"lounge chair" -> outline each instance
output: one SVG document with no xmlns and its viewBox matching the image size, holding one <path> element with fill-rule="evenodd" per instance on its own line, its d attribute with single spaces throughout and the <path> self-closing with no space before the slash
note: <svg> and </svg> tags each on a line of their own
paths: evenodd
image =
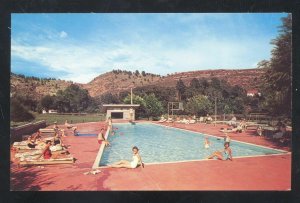
<svg viewBox="0 0 300 203">
<path fill-rule="evenodd" d="M 19 152 L 15 154 L 15 158 L 19 158 L 21 160 L 29 159 L 33 159 L 33 158 L 37 157 L 42 154 L 43 150 L 41 149 L 37 150 L 35 150 L 23 152 Z M 52 154 L 60 154 L 67 153 L 67 150 L 61 150 L 57 151 L 52 151 Z"/>
<path fill-rule="evenodd" d="M 189 124 L 189 120 L 188 120 L 184 118 L 181 122 L 185 124 Z"/>
<path fill-rule="evenodd" d="M 167 118 L 169 119 L 165 122 L 172 123 L 174 122 L 172 118 Z"/>
<path fill-rule="evenodd" d="M 189 120 L 190 125 L 191 124 L 195 124 L 196 122 L 196 120 Z"/>
<path fill-rule="evenodd" d="M 51 128 L 42 128 L 44 129 L 40 129 L 38 130 L 42 133 L 55 133 L 55 130 Z"/>
<path fill-rule="evenodd" d="M 26 159 L 19 162 L 19 165 L 42 165 L 59 164 L 70 164 L 74 163 L 74 159 L 71 155 L 71 157 L 55 159 Z"/>
<path fill-rule="evenodd" d="M 160 123 L 162 123 L 167 121 L 167 119 L 163 119 L 158 121 Z"/>
</svg>

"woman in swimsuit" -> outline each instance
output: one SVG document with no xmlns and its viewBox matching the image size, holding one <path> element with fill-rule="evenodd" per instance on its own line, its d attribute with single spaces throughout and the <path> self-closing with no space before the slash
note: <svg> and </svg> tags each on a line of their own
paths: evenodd
<svg viewBox="0 0 300 203">
<path fill-rule="evenodd" d="M 143 165 L 141 157 L 138 152 L 139 151 L 138 147 L 134 146 L 132 149 L 133 153 L 133 160 L 130 162 L 126 160 L 122 160 L 111 165 L 110 166 L 114 168 L 128 168 L 132 169 L 136 168 L 140 165 Z"/>
<path fill-rule="evenodd" d="M 224 150 L 220 151 L 216 151 L 206 159 L 211 159 L 215 157 L 220 160 L 232 160 L 230 161 L 234 160 L 232 158 L 232 151 L 230 147 L 229 148 L 229 143 L 228 142 L 224 143 Z"/>
<path fill-rule="evenodd" d="M 34 138 L 33 140 L 32 136 L 29 136 L 27 142 L 27 146 L 32 149 L 36 147 L 37 143 L 36 145 Z"/>
<path fill-rule="evenodd" d="M 46 146 L 41 155 L 36 158 L 39 159 L 42 155 L 44 159 L 48 159 L 52 158 L 52 154 L 50 148 L 50 147 L 52 143 L 52 142 L 51 140 L 47 140 L 46 142 Z"/>
<path fill-rule="evenodd" d="M 52 154 L 52 152 L 50 148 L 52 144 L 52 141 L 51 140 L 47 140 L 46 142 L 46 146 L 42 153 L 40 153 L 42 154 L 35 159 L 39 159 L 42 155 L 43 157 L 43 159 L 51 159 L 66 158 L 69 153 L 70 152 L 66 151 L 62 153 L 60 153 Z"/>
</svg>

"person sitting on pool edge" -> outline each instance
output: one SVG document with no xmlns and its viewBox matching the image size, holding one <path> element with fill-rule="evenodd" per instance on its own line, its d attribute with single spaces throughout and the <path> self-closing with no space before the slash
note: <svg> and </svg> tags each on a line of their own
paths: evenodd
<svg viewBox="0 0 300 203">
<path fill-rule="evenodd" d="M 232 151 L 230 147 L 229 148 L 229 144 L 230 143 L 226 142 L 224 144 L 224 150 L 220 151 L 216 151 L 211 155 L 208 157 L 207 158 L 207 159 L 211 159 L 215 157 L 220 160 L 231 160 L 231 161 L 233 160 L 232 155 Z"/>
<path fill-rule="evenodd" d="M 143 164 L 140 154 L 139 156 L 139 151 L 138 147 L 134 146 L 132 149 L 133 153 L 133 160 L 130 162 L 126 160 L 122 160 L 111 165 L 109 165 L 110 167 L 117 168 L 128 168 L 132 169 L 136 168 L 141 165 L 144 167 L 144 162 Z"/>
<path fill-rule="evenodd" d="M 100 133 L 98 135 L 98 143 L 101 145 L 103 141 L 105 144 L 105 146 L 107 146 L 111 144 L 105 139 L 104 134 L 104 128 L 101 128 Z"/>
</svg>

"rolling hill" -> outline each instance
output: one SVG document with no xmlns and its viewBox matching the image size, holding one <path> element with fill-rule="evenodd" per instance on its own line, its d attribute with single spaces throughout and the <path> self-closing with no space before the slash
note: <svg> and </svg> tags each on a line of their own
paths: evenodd
<svg viewBox="0 0 300 203">
<path fill-rule="evenodd" d="M 210 78 L 215 77 L 221 80 L 225 80 L 232 85 L 238 85 L 247 90 L 250 89 L 257 89 L 259 84 L 261 83 L 261 77 L 265 71 L 264 69 L 236 69 L 232 70 L 226 69 L 219 69 L 217 70 L 207 70 L 183 72 L 168 74 L 167 76 L 163 76 L 147 73 L 139 73 L 137 74 L 126 71 L 113 71 L 102 74 L 93 79 L 92 81 L 86 84 L 79 84 L 82 88 L 87 89 L 92 97 L 98 96 L 106 92 L 117 93 L 132 88 L 151 85 L 168 87 L 175 86 L 178 80 L 181 79 L 187 86 L 193 78 L 205 78 L 209 80 Z M 21 91 L 23 94 L 31 96 L 38 99 L 47 94 L 55 95 L 58 90 L 63 90 L 74 82 L 54 79 L 39 79 L 27 77 L 24 78 L 12 73 L 11 76 L 11 93 L 14 94 Z"/>
</svg>

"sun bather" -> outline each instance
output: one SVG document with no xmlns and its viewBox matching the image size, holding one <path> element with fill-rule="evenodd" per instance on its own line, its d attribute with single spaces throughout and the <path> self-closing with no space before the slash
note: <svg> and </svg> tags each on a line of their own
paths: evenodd
<svg viewBox="0 0 300 203">
<path fill-rule="evenodd" d="M 130 162 L 126 160 L 122 160 L 111 165 L 110 166 L 110 167 L 117 168 L 129 168 L 131 169 L 136 168 L 141 165 L 144 167 L 144 165 L 142 161 L 140 154 L 139 156 L 139 151 L 138 147 L 134 146 L 132 149 L 133 155 L 133 160 Z"/>
<path fill-rule="evenodd" d="M 233 160 L 232 155 L 232 151 L 230 147 L 229 148 L 229 143 L 225 142 L 227 143 L 224 143 L 224 149 L 220 151 L 216 151 L 211 155 L 208 157 L 206 158 L 209 159 L 213 159 L 215 157 L 220 160 L 231 160 L 231 161 Z"/>
<path fill-rule="evenodd" d="M 232 126 L 235 125 L 236 125 L 236 120 L 237 122 L 236 116 L 235 118 L 234 114 L 230 121 L 228 121 L 228 125 Z"/>
<path fill-rule="evenodd" d="M 173 123 L 174 121 L 172 117 L 169 117 L 166 122 L 169 123 Z"/>
<path fill-rule="evenodd" d="M 165 119 L 163 115 L 162 115 L 159 121 L 157 121 L 161 123 L 167 121 L 167 119 Z"/>
<path fill-rule="evenodd" d="M 51 147 L 52 143 L 52 141 L 51 140 L 47 140 L 46 143 L 46 145 L 43 151 L 36 159 L 40 159 L 43 155 L 43 159 L 48 159 L 52 158 L 50 159 L 66 158 L 66 154 L 69 154 L 69 152 L 67 151 L 62 152 L 65 154 L 58 153 L 52 154 L 50 147 Z"/>
<path fill-rule="evenodd" d="M 68 123 L 68 121 L 66 120 L 64 125 L 69 129 L 73 128 L 75 126 L 73 125 Z"/>
<path fill-rule="evenodd" d="M 221 128 L 220 132 L 228 133 L 231 132 L 236 132 L 237 134 L 237 132 L 241 133 L 242 131 L 242 126 L 240 125 L 235 128 Z"/>
</svg>

